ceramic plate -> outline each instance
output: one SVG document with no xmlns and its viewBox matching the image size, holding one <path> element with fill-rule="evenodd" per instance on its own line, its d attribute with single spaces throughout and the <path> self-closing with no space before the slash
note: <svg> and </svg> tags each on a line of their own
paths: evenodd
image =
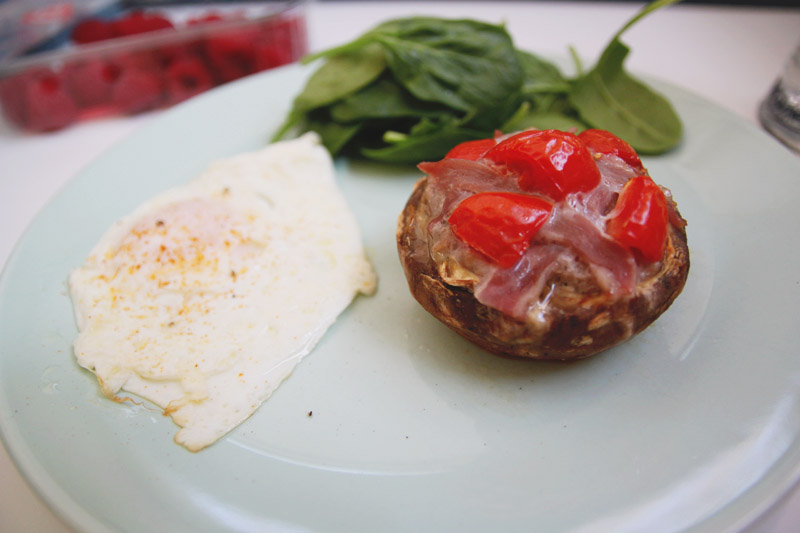
<svg viewBox="0 0 800 533">
<path fill-rule="evenodd" d="M 772 139 L 728 112 L 679 89 L 659 84 L 686 121 L 685 140 L 673 153 L 645 161 L 656 180 L 671 188 L 688 223 L 693 266 L 685 290 L 672 307 L 646 332 L 616 349 L 573 365 L 543 364 L 496 358 L 466 343 L 424 312 L 410 296 L 396 255 L 395 222 L 418 176 L 414 170 L 337 160 L 339 182 L 358 218 L 381 284 L 374 298 L 359 297 L 278 391 L 246 422 L 210 448 L 194 455 L 171 441 L 177 426 L 150 405 L 117 404 L 102 396 L 94 376 L 78 367 L 70 350 L 76 331 L 65 280 L 111 223 L 157 192 L 190 179 L 212 159 L 261 147 L 278 126 L 310 71 L 293 67 L 242 80 L 173 109 L 108 152 L 55 197 L 33 223 L 11 257 L 0 282 L 0 426 L 7 448 L 31 484 L 66 521 L 81 531 L 219 530 L 358 531 L 542 531 L 713 530 L 742 526 L 771 504 L 800 474 L 800 326 L 800 249 L 795 232 L 800 228 L 800 162 Z"/>
</svg>

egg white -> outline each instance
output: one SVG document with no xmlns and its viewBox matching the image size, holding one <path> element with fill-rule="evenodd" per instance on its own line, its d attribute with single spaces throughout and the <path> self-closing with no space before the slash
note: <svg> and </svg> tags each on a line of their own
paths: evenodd
<svg viewBox="0 0 800 533">
<path fill-rule="evenodd" d="M 213 443 L 252 414 L 315 345 L 357 293 L 373 293 L 377 280 L 364 252 L 357 223 L 336 184 L 332 162 L 316 135 L 309 134 L 297 139 L 269 145 L 263 149 L 216 162 L 194 180 L 150 199 L 107 231 L 82 265 L 70 274 L 70 289 L 79 333 L 73 347 L 78 363 L 95 374 L 105 394 L 115 399 L 121 389 L 154 402 L 181 427 L 174 440 L 195 452 Z"/>
</svg>

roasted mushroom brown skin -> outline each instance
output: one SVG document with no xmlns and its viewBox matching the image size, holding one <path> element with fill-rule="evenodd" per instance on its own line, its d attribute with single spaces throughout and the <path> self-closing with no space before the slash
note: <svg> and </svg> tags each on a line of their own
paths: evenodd
<svg viewBox="0 0 800 533">
<path fill-rule="evenodd" d="M 430 313 L 458 334 L 488 351 L 497 355 L 542 360 L 570 361 L 591 356 L 621 343 L 646 328 L 668 308 L 683 289 L 687 279 L 690 263 L 685 224 L 668 223 L 664 258 L 642 270 L 633 289 L 622 294 L 611 294 L 594 281 L 586 264 L 568 268 L 556 268 L 549 273 L 544 284 L 549 292 L 545 306 L 538 308 L 534 316 L 516 318 L 478 301 L 469 284 L 450 284 L 440 274 L 441 270 L 427 251 L 430 246 L 427 225 L 437 216 L 429 202 L 429 180 L 427 176 L 418 181 L 399 218 L 396 235 L 399 257 L 413 297 Z M 673 202 L 674 214 L 682 221 Z"/>
</svg>

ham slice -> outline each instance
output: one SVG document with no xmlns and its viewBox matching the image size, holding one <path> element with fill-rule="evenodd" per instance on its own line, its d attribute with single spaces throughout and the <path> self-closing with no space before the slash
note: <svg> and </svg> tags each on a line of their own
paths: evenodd
<svg viewBox="0 0 800 533">
<path fill-rule="evenodd" d="M 533 247 L 537 248 L 537 242 L 561 244 L 585 262 L 594 275 L 600 286 L 612 294 L 631 292 L 636 283 L 636 261 L 631 251 L 607 236 L 601 226 L 568 204 L 561 204 L 555 208 L 550 220 L 538 233 Z"/>
<path fill-rule="evenodd" d="M 564 256 L 566 251 L 564 247 L 556 244 L 545 244 L 540 246 L 531 247 L 516 265 L 509 269 L 493 268 L 481 279 L 474 292 L 475 296 L 478 301 L 516 318 L 523 319 L 527 313 L 531 303 L 540 300 L 548 274 L 553 270 L 560 258 Z"/>
<path fill-rule="evenodd" d="M 433 214 L 426 229 L 429 235 L 427 254 L 437 263 L 445 281 L 455 285 L 471 285 L 478 301 L 516 318 L 525 319 L 548 297 L 549 290 L 545 283 L 558 265 L 583 264 L 600 287 L 613 295 L 630 293 L 634 288 L 641 268 L 630 249 L 619 244 L 605 233 L 606 217 L 613 208 L 620 191 L 626 182 L 642 172 L 613 155 L 602 155 L 596 158 L 601 175 L 601 183 L 591 191 L 572 194 L 555 204 L 550 219 L 538 232 L 531 246 L 516 265 L 508 269 L 497 266 L 456 238 L 447 224 L 448 217 L 463 199 L 476 193 L 494 191 L 522 192 L 515 177 L 486 162 L 454 159 L 422 163 L 418 166 L 428 176 L 428 204 Z M 447 279 L 453 263 L 459 266 L 459 275 Z"/>
</svg>

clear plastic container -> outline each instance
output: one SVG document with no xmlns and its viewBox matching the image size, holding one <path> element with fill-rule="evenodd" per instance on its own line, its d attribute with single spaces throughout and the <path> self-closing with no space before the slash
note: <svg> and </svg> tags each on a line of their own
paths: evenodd
<svg viewBox="0 0 800 533">
<path fill-rule="evenodd" d="M 267 2 L 232 4 L 186 4 L 128 9 L 107 9 L 100 13 L 77 21 L 27 54 L 4 61 L 0 66 L 0 106 L 9 122 L 26 131 L 39 132 L 58 130 L 82 120 L 118 115 L 127 115 L 168 107 L 221 84 L 258 72 L 296 61 L 307 52 L 304 2 Z"/>
</svg>

